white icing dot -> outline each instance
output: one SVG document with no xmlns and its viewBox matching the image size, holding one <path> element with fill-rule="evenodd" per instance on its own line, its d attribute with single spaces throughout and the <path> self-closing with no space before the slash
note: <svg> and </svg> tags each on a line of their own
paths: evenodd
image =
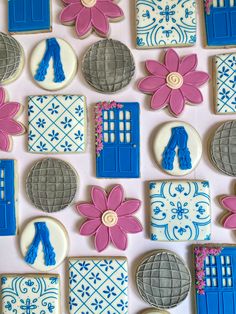
<svg viewBox="0 0 236 314">
<path fill-rule="evenodd" d="M 108 227 L 112 227 L 116 225 L 118 221 L 118 217 L 116 213 L 112 210 L 109 210 L 105 212 L 102 217 L 102 221 L 104 225 Z"/>
<path fill-rule="evenodd" d="M 173 72 L 169 73 L 166 79 L 167 86 L 172 89 L 179 89 L 183 84 L 183 78 L 181 74 L 177 72 Z"/>
<path fill-rule="evenodd" d="M 92 8 L 91 7 L 95 6 L 95 5 L 97 1 L 98 0 L 81 0 L 82 4 L 86 7 Z"/>
</svg>

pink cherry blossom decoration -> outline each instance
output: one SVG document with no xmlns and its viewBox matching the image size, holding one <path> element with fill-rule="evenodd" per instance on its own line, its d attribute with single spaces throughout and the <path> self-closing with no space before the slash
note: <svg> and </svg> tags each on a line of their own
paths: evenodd
<svg viewBox="0 0 236 314">
<path fill-rule="evenodd" d="M 107 196 L 104 190 L 98 187 L 92 187 L 91 193 L 92 203 L 86 203 L 77 205 L 78 212 L 87 219 L 82 225 L 80 229 L 80 234 L 87 236 L 95 235 L 95 246 L 98 252 L 100 252 L 107 248 L 107 247 L 111 241 L 117 249 L 126 250 L 128 241 L 127 238 L 127 233 L 138 233 L 143 230 L 142 226 L 138 219 L 132 216 L 139 208 L 142 203 L 138 200 L 134 199 L 126 200 L 124 198 L 124 192 L 121 185 L 116 185 Z"/>
<path fill-rule="evenodd" d="M 62 23 L 66 23 L 75 21 L 76 32 L 80 38 L 85 36 L 94 29 L 96 32 L 102 36 L 107 36 L 109 32 L 109 19 L 117 19 L 123 17 L 124 14 L 122 10 L 115 2 L 115 0 L 63 0 L 66 6 L 62 11 L 60 15 L 60 19 Z"/>
<path fill-rule="evenodd" d="M 210 15 L 210 7 L 213 3 L 213 0 L 205 0 L 205 9 L 208 15 L 209 13 Z"/>
<path fill-rule="evenodd" d="M 232 229 L 236 229 L 236 196 L 227 196 L 223 198 L 222 198 L 220 202 L 223 207 L 227 209 L 230 213 L 230 214 L 224 221 L 223 225 L 225 228 Z"/>
<path fill-rule="evenodd" d="M 200 71 L 196 71 L 196 69 L 198 62 L 196 54 L 192 54 L 185 57 L 181 60 L 176 52 L 172 49 L 168 49 L 165 55 L 165 64 L 162 64 L 157 61 L 149 60 L 146 61 L 146 67 L 150 75 L 139 82 L 138 87 L 141 92 L 153 94 L 151 102 L 151 108 L 155 110 L 165 108 L 169 103 L 170 110 L 175 116 L 179 116 L 183 112 L 186 101 L 193 104 L 199 104 L 203 102 L 203 97 L 198 87 L 209 81 L 209 76 L 207 73 Z"/>
<path fill-rule="evenodd" d="M 23 125 L 20 123 L 15 121 L 14 118 L 17 115 L 21 108 L 21 104 L 14 102 L 5 102 L 5 93 L 4 89 L 0 86 L 0 150 L 5 151 L 10 151 L 12 139 L 11 138 L 12 135 L 18 135 L 23 134 L 25 130 Z"/>
</svg>

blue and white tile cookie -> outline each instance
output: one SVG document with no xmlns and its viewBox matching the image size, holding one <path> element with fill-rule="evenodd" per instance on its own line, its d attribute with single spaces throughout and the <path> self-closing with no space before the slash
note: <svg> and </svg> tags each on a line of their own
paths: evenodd
<svg viewBox="0 0 236 314">
<path fill-rule="evenodd" d="M 56 314 L 60 314 L 60 285 L 59 276 L 54 274 L 48 275 L 5 275 L 5 274 L 1 276 L 1 303 L 1 314 L 10 314 L 14 313 L 25 314 L 40 314 L 45 313 Z"/>
<path fill-rule="evenodd" d="M 136 48 L 153 48 L 187 46 L 193 46 L 196 42 L 196 0 L 190 0 L 180 1 L 178 0 L 136 0 Z"/>
<path fill-rule="evenodd" d="M 216 114 L 232 114 L 236 113 L 236 53 L 232 53 L 230 54 L 224 54 L 218 55 L 214 57 L 214 61 L 215 85 L 215 96 Z"/>
<path fill-rule="evenodd" d="M 86 132 L 87 126 L 86 100 L 84 96 L 76 95 L 48 95 L 46 96 L 28 96 L 28 103 L 29 128 L 28 141 L 28 151 L 34 153 L 77 153 L 84 152 L 86 147 L 86 140 L 87 136 Z"/>
<path fill-rule="evenodd" d="M 211 220 L 210 201 L 209 182 L 203 181 L 173 180 L 175 181 L 154 181 L 149 184 L 151 212 L 151 240 L 158 241 L 189 241 L 210 240 L 211 234 Z"/>
<path fill-rule="evenodd" d="M 91 314 L 97 313 L 110 314 L 128 314 L 128 269 L 127 260 L 121 257 L 99 258 L 84 258 L 69 258 L 69 310 L 70 314 L 82 313 Z"/>
</svg>

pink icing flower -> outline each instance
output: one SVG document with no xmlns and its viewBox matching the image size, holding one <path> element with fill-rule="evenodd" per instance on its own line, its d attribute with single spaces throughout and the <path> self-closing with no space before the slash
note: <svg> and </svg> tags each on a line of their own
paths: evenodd
<svg viewBox="0 0 236 314">
<path fill-rule="evenodd" d="M 221 205 L 225 208 L 231 213 L 224 221 L 223 225 L 225 228 L 232 229 L 236 229 L 236 196 L 227 196 L 221 199 Z"/>
<path fill-rule="evenodd" d="M 124 200 L 124 194 L 122 186 L 116 185 L 111 191 L 108 196 L 104 190 L 98 187 L 93 187 L 91 191 L 92 203 L 78 204 L 77 209 L 81 215 L 87 218 L 87 219 L 80 228 L 80 234 L 87 236 L 95 235 L 95 246 L 98 252 L 100 252 L 107 248 L 107 247 L 111 241 L 117 249 L 124 250 L 127 248 L 127 233 L 136 233 L 141 232 L 143 228 L 137 218 L 136 218 L 131 215 L 139 209 L 141 202 L 135 199 L 128 200 Z"/>
<path fill-rule="evenodd" d="M 168 49 L 165 55 L 165 64 L 162 64 L 156 61 L 150 60 L 146 61 L 146 66 L 148 71 L 151 75 L 143 79 L 139 82 L 138 87 L 142 92 L 154 94 L 151 101 L 151 108 L 155 110 L 165 108 L 169 103 L 170 111 L 176 116 L 181 114 L 184 108 L 186 101 L 193 104 L 198 104 L 203 101 L 203 97 L 198 87 L 209 81 L 209 76 L 207 73 L 200 71 L 196 71 L 197 63 L 198 63 L 196 54 L 192 54 L 185 57 L 181 60 L 176 52 L 172 49 Z"/>
<path fill-rule="evenodd" d="M 4 102 L 5 100 L 5 93 L 4 89 L 0 87 L 0 150 L 5 151 L 10 151 L 11 147 L 12 140 L 11 136 L 14 135 L 18 135 L 23 134 L 25 130 L 23 125 L 20 123 L 15 121 L 14 119 L 19 112 L 21 108 L 21 104 L 14 102 Z"/>
<path fill-rule="evenodd" d="M 87 35 L 93 29 L 102 36 L 107 36 L 109 32 L 109 19 L 115 19 L 123 17 L 123 12 L 121 8 L 116 4 L 114 0 L 63 0 L 66 6 L 62 11 L 60 15 L 60 19 L 62 23 L 66 23 L 74 21 L 76 26 L 76 31 L 79 37 L 83 37 Z"/>
</svg>

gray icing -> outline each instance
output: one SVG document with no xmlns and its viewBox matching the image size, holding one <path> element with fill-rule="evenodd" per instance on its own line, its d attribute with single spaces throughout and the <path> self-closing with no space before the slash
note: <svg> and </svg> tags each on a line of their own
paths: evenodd
<svg viewBox="0 0 236 314">
<path fill-rule="evenodd" d="M 30 171 L 27 178 L 26 183 L 26 190 L 29 197 L 33 204 L 38 208 L 46 212 L 56 212 L 65 208 L 71 203 L 74 198 L 77 188 L 77 175 L 73 168 L 67 163 L 62 160 L 51 158 L 41 160 L 34 165 Z"/>
<path fill-rule="evenodd" d="M 236 121 L 232 120 L 224 123 L 217 129 L 211 142 L 210 150 L 211 158 L 215 166 L 221 171 L 226 174 L 230 176 L 236 176 Z"/>
<path fill-rule="evenodd" d="M 129 84 L 134 74 L 135 70 L 135 65 L 133 57 L 129 48 L 120 41 L 109 39 L 99 41 L 91 46 L 85 55 L 83 59 L 82 66 L 82 71 L 85 78 L 87 82 L 97 90 L 105 93 L 112 93 L 117 91 L 123 88 Z"/>
<path fill-rule="evenodd" d="M 169 309 L 175 307 L 185 299 L 189 292 L 191 284 L 191 278 L 190 271 L 179 256 L 170 251 L 159 251 L 161 250 L 153 252 L 142 261 L 137 270 L 136 277 L 136 281 L 139 293 L 144 300 L 145 301 L 154 307 L 160 309 Z"/>
<path fill-rule="evenodd" d="M 14 78 L 20 70 L 21 66 L 21 64 L 23 61 L 24 56 L 23 55 L 23 51 L 21 46 L 16 39 L 11 36 L 0 32 L 0 83 L 4 84 L 5 82 Z"/>
</svg>

